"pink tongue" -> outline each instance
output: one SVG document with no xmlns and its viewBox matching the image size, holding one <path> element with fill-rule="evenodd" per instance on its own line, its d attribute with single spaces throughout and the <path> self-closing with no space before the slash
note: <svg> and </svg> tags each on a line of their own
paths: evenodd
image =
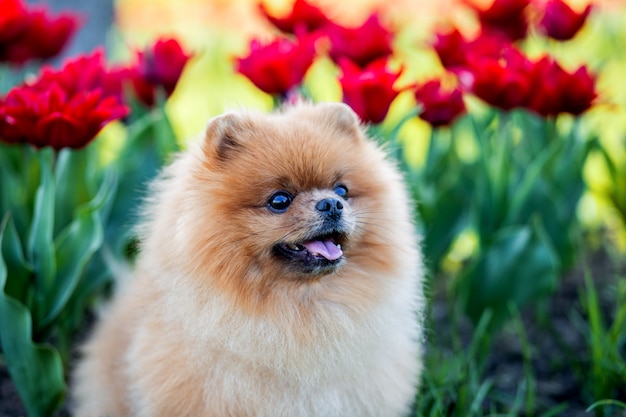
<svg viewBox="0 0 626 417">
<path fill-rule="evenodd" d="M 324 241 L 311 241 L 303 243 L 307 250 L 313 254 L 322 256 L 328 260 L 335 260 L 341 257 L 343 253 L 341 249 L 334 243 L 330 240 L 326 240 Z"/>
</svg>

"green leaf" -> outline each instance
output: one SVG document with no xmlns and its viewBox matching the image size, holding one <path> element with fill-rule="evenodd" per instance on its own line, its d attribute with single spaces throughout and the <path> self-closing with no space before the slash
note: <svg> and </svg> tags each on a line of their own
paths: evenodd
<svg viewBox="0 0 626 417">
<path fill-rule="evenodd" d="M 424 248 L 425 254 L 433 271 L 437 270 L 441 258 L 446 254 L 455 238 L 467 225 L 469 213 L 467 209 L 469 197 L 466 192 L 471 189 L 471 185 L 466 187 L 466 181 L 460 178 L 456 182 L 440 189 L 433 189 L 427 185 L 420 188 L 418 183 L 413 182 L 414 197 L 420 217 L 418 221 L 423 224 Z"/>
<path fill-rule="evenodd" d="M 42 317 L 42 313 L 37 307 L 45 304 L 45 295 L 49 288 L 54 285 L 54 277 L 56 273 L 56 264 L 53 241 L 55 184 L 51 168 L 51 160 L 54 156 L 42 149 L 38 154 L 41 169 L 40 182 L 36 194 L 32 221 L 28 236 L 26 252 L 28 260 L 33 266 L 37 282 L 32 314 L 36 324 Z"/>
<path fill-rule="evenodd" d="M 0 247 L 2 256 L 4 258 L 10 279 L 7 280 L 4 290 L 6 294 L 28 305 L 27 299 L 31 274 L 33 270 L 32 266 L 27 262 L 24 255 L 21 241 L 16 229 L 12 218 L 7 214 L 5 222 L 4 233 L 4 238 Z"/>
<path fill-rule="evenodd" d="M 524 167 L 536 159 L 540 153 L 544 152 L 555 141 L 552 133 L 555 129 L 554 124 L 554 120 L 547 119 L 523 108 L 519 108 L 510 112 L 511 118 L 515 126 L 522 132 L 523 136 L 519 145 L 515 147 L 516 159 L 519 159 L 522 167 Z"/>
<path fill-rule="evenodd" d="M 501 230 L 497 233 L 489 246 L 485 247 L 473 263 L 459 279 L 458 288 L 465 311 L 476 324 L 486 309 L 493 310 L 492 330 L 496 330 L 510 317 L 509 304 L 511 303 L 520 308 L 530 301 L 546 296 L 555 289 L 560 265 L 558 258 L 538 218 L 534 218 L 531 226 L 519 226 Z"/>
<path fill-rule="evenodd" d="M 96 251 L 101 247 L 103 240 L 103 226 L 100 211 L 111 196 L 114 189 L 115 179 L 112 172 L 105 177 L 98 193 L 93 200 L 78 209 L 76 217 L 68 227 L 62 231 L 56 240 L 56 262 L 58 266 L 55 283 L 46 294 L 46 314 L 38 328 L 45 328 L 53 323 L 67 303 L 76 287 L 88 262 Z"/>
<path fill-rule="evenodd" d="M 493 183 L 485 172 L 478 173 L 477 183 L 475 189 L 475 194 L 471 201 L 471 209 L 481 245 L 489 244 L 495 233 L 502 228 L 507 206 L 508 196 L 503 189 L 498 189 L 497 184 Z"/>
<path fill-rule="evenodd" d="M 74 290 L 70 299 L 66 305 L 59 318 L 59 322 L 62 322 L 62 326 L 71 334 L 80 329 L 84 322 L 85 311 L 94 300 L 94 298 L 100 296 L 104 297 L 105 293 L 106 285 L 112 282 L 113 276 L 109 264 L 111 260 L 106 259 L 102 249 L 94 254 L 87 266 L 84 273 L 84 279 L 81 279 Z"/>
<path fill-rule="evenodd" d="M 130 232 L 138 220 L 138 208 L 146 197 L 148 183 L 155 178 L 162 167 L 167 161 L 172 152 L 178 150 L 178 146 L 168 120 L 163 109 L 155 109 L 136 122 L 130 132 L 126 143 L 117 162 L 117 166 L 123 181 L 120 182 L 105 233 L 105 240 L 116 258 L 123 258 L 129 241 L 132 236 Z"/>
<path fill-rule="evenodd" d="M 575 213 L 576 204 L 572 204 L 561 194 L 561 190 L 555 188 L 553 184 L 539 177 L 534 185 L 533 189 L 526 197 L 526 201 L 518 208 L 517 217 L 509 219 L 510 224 L 528 224 L 534 215 L 540 217 L 551 243 L 559 257 L 562 268 L 569 265 L 574 261 L 576 250 L 576 243 L 574 237 L 575 228 L 578 223 Z"/>
<path fill-rule="evenodd" d="M 590 412 L 599 407 L 611 406 L 615 406 L 624 409 L 626 409 L 626 403 L 621 401 L 610 399 L 606 399 L 604 400 L 600 400 L 594 403 L 589 407 L 587 408 L 586 412 Z"/>
<path fill-rule="evenodd" d="M 161 165 L 167 162 L 167 161 L 172 154 L 180 150 L 173 127 L 167 115 L 165 108 L 165 101 L 162 97 L 159 106 L 155 111 L 157 111 L 155 127 L 154 128 L 157 139 L 157 144 L 161 160 Z"/>
<path fill-rule="evenodd" d="M 0 183 L 0 212 L 4 213 L 8 212 L 13 205 L 14 195 L 19 186 L 19 177 L 12 165 L 12 150 L 7 144 L 0 143 L 0 177 L 2 180 Z"/>
<path fill-rule="evenodd" d="M 536 184 L 541 180 L 541 176 L 549 161 L 553 159 L 563 146 L 563 142 L 559 141 L 555 141 L 546 148 L 535 158 L 531 161 L 529 166 L 524 170 L 520 184 L 516 186 L 508 209 L 505 221 L 507 224 L 524 223 L 526 219 L 520 219 L 520 213 L 527 204 L 531 197 L 531 193 L 535 190 Z"/>
<path fill-rule="evenodd" d="M 32 325 L 30 313 L 26 307 L 6 294 L 4 288 L 7 281 L 7 269 L 3 256 L 0 256 L 0 308 L 0 342 L 10 375 L 30 417 L 49 417 L 62 404 L 66 390 L 63 374 L 62 362 L 59 353 L 50 346 L 42 344 L 38 345 L 32 342 Z M 0 228 L 0 242 L 2 242 L 8 220 L 8 216 Z"/>
<path fill-rule="evenodd" d="M 11 212 L 13 220 L 20 236 L 25 235 L 31 223 L 32 209 L 34 202 L 35 193 L 40 181 L 40 171 L 37 153 L 29 145 L 15 144 L 8 145 L 0 143 L 0 213 Z"/>
<path fill-rule="evenodd" d="M 79 150 L 67 148 L 61 150 L 58 154 L 55 169 L 56 188 L 55 199 L 55 234 L 62 230 L 72 221 L 76 208 L 89 201 L 92 197 L 97 186 L 95 182 L 94 169 L 93 165 L 97 163 L 94 153 L 95 148 L 91 145 Z"/>
</svg>

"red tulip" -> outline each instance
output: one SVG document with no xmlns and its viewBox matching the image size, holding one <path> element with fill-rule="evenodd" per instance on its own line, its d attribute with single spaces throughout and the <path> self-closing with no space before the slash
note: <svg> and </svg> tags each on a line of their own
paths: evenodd
<svg viewBox="0 0 626 417">
<path fill-rule="evenodd" d="M 505 37 L 497 33 L 485 31 L 481 31 L 477 37 L 471 40 L 467 39 L 456 29 L 446 33 L 437 33 L 433 46 L 443 66 L 447 69 L 453 72 L 459 72 L 467 69 L 469 62 L 476 58 L 487 57 L 499 58 L 502 51 L 507 48 L 511 47 L 510 41 Z"/>
<path fill-rule="evenodd" d="M 257 40 L 253 40 L 250 45 L 250 51 L 247 56 L 236 59 L 237 71 L 247 77 L 260 89 L 268 94 L 284 96 L 293 88 L 301 84 L 307 71 L 312 64 L 316 54 L 314 39 L 309 37 L 303 37 L 294 41 L 284 38 L 279 38 L 268 44 L 262 44 Z"/>
<path fill-rule="evenodd" d="M 561 106 L 561 97 L 564 86 L 559 84 L 565 79 L 560 76 L 561 68 L 551 59 L 544 57 L 535 63 L 532 76 L 535 88 L 528 99 L 527 107 L 531 110 L 543 116 L 554 115 L 559 113 Z"/>
<path fill-rule="evenodd" d="M 86 146 L 108 122 L 124 117 L 128 114 L 128 108 L 120 103 L 115 95 L 107 95 L 103 89 L 96 85 L 98 79 L 103 79 L 106 70 L 99 59 L 100 55 L 96 53 L 91 56 L 79 58 L 66 64 L 60 71 L 46 69 L 38 79 L 31 83 L 13 88 L 0 102 L 0 139 L 10 143 L 28 143 L 36 147 L 44 147 L 49 146 L 57 150 L 65 147 L 78 148 Z"/>
<path fill-rule="evenodd" d="M 380 21 L 380 17 L 376 14 L 372 14 L 361 26 L 354 28 L 347 28 L 334 23 L 325 26 L 322 32 L 329 38 L 331 45 L 329 53 L 332 59 L 338 63 L 342 58 L 346 58 L 363 68 L 372 62 L 378 59 L 388 57 L 392 52 L 392 47 L 393 33 L 382 25 Z"/>
<path fill-rule="evenodd" d="M 435 34 L 436 38 L 433 42 L 432 45 L 443 67 L 449 69 L 467 65 L 466 54 L 466 48 L 468 44 L 468 40 L 464 37 L 458 29 L 455 28 L 451 31 L 445 32 L 439 32 Z"/>
<path fill-rule="evenodd" d="M 473 59 L 470 65 L 471 80 L 466 86 L 478 97 L 492 105 L 506 110 L 525 105 L 530 92 L 532 81 L 531 73 L 532 69 L 532 62 L 516 49 L 507 47 L 500 58 L 485 57 Z"/>
<path fill-rule="evenodd" d="M 477 13 L 478 17 L 483 29 L 490 31 L 492 30 L 505 34 L 510 40 L 517 40 L 526 37 L 528 29 L 528 22 L 525 15 L 525 10 L 531 0 L 495 0 L 488 9 L 481 9 L 470 3 Z"/>
<path fill-rule="evenodd" d="M 102 49 L 97 49 L 89 55 L 82 55 L 64 63 L 62 70 L 56 70 L 47 66 L 42 68 L 39 78 L 33 86 L 40 90 L 45 90 L 57 84 L 69 95 L 75 95 L 85 91 L 101 89 L 105 96 L 116 96 L 121 97 L 121 79 L 117 76 L 113 70 L 105 70 L 104 53 Z"/>
<path fill-rule="evenodd" d="M 449 89 L 444 89 L 439 80 L 431 80 L 417 87 L 414 93 L 416 99 L 422 106 L 422 111 L 419 117 L 435 127 L 451 124 L 457 117 L 465 113 L 466 109 L 461 90 L 457 88 Z"/>
<path fill-rule="evenodd" d="M 137 51 L 136 56 L 137 60 L 136 64 L 128 69 L 128 76 L 131 78 L 135 93 L 141 102 L 148 106 L 153 106 L 155 102 L 155 91 L 161 88 L 165 93 L 168 98 L 173 92 L 187 63 L 191 56 L 184 51 L 178 41 L 174 39 L 159 39 L 151 46 L 142 51 Z"/>
<path fill-rule="evenodd" d="M 329 18 L 318 8 L 305 0 L 295 0 L 290 13 L 286 16 L 281 18 L 270 15 L 263 2 L 259 5 L 261 12 L 270 22 L 280 30 L 285 33 L 301 35 L 312 32 L 320 28 L 330 22 Z"/>
<path fill-rule="evenodd" d="M 576 13 L 567 3 L 562 0 L 548 0 L 543 11 L 543 15 L 538 25 L 539 29 L 545 33 L 549 37 L 562 41 L 571 39 L 581 28 L 584 24 L 591 10 L 591 5 L 588 5 L 582 13 Z"/>
<path fill-rule="evenodd" d="M 110 68 L 97 83 L 103 91 L 105 95 L 117 97 L 118 101 L 123 103 L 127 101 L 129 92 L 135 93 L 133 81 L 137 72 L 135 67 L 130 66 L 119 65 Z"/>
<path fill-rule="evenodd" d="M 45 7 L 27 9 L 21 8 L 14 1 L 0 0 L 0 7 L 9 7 L 8 16 L 2 18 L 0 23 L 6 24 L 9 28 L 0 28 L 0 60 L 18 65 L 34 59 L 45 60 L 53 57 L 60 53 L 79 26 L 79 17 L 73 13 L 62 13 L 56 16 L 51 16 Z"/>
<path fill-rule="evenodd" d="M 0 14 L 0 50 L 7 46 L 5 44 L 15 38 L 26 26 L 26 22 L 27 12 L 21 0 L 0 0 L 0 10 L 3 10 Z"/>
<path fill-rule="evenodd" d="M 391 71 L 387 65 L 387 59 L 384 58 L 373 62 L 363 69 L 347 59 L 342 59 L 339 63 L 342 73 L 339 80 L 343 91 L 343 102 L 349 105 L 364 122 L 373 123 L 381 123 L 387 115 L 390 106 L 399 93 L 393 86 L 403 71 Z"/>
<path fill-rule="evenodd" d="M 562 111 L 576 115 L 580 114 L 590 108 L 597 95 L 595 88 L 595 78 L 588 70 L 585 66 L 578 68 L 574 73 L 565 75 L 567 82 L 563 82 L 569 86 L 563 93 L 563 104 Z"/>
<path fill-rule="evenodd" d="M 544 116 L 555 115 L 566 112 L 577 115 L 590 108 L 597 95 L 594 76 L 590 75 L 586 67 L 581 67 L 573 73 L 568 73 L 553 60 L 546 57 L 536 62 L 533 69 L 532 81 L 535 86 L 528 100 L 527 107 L 537 113 Z"/>
</svg>

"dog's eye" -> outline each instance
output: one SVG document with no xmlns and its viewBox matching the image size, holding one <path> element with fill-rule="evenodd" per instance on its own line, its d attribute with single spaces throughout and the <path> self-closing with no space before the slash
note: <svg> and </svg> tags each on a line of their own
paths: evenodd
<svg viewBox="0 0 626 417">
<path fill-rule="evenodd" d="M 292 195 L 285 191 L 278 191 L 271 196 L 268 201 L 268 208 L 272 211 L 277 213 L 281 213 L 285 211 L 291 203 L 293 199 Z"/>
<path fill-rule="evenodd" d="M 335 186 L 334 191 L 338 196 L 345 199 L 346 197 L 347 199 L 348 190 L 345 186 L 340 184 L 340 185 Z"/>
</svg>

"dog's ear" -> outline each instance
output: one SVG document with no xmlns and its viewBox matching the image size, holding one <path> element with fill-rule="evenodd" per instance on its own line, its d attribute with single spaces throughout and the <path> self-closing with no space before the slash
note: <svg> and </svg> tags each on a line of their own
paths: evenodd
<svg viewBox="0 0 626 417">
<path fill-rule="evenodd" d="M 238 135 L 242 121 L 240 119 L 240 115 L 231 112 L 217 116 L 210 120 L 206 129 L 204 140 L 202 144 L 203 150 L 209 157 L 223 161 L 229 159 L 232 153 L 237 152 L 242 145 L 241 141 Z"/>
<path fill-rule="evenodd" d="M 356 139 L 362 136 L 361 128 L 359 119 L 355 112 L 346 104 L 342 103 L 329 103 L 317 104 L 318 109 L 323 120 L 330 124 L 337 132 L 345 134 Z"/>
</svg>

